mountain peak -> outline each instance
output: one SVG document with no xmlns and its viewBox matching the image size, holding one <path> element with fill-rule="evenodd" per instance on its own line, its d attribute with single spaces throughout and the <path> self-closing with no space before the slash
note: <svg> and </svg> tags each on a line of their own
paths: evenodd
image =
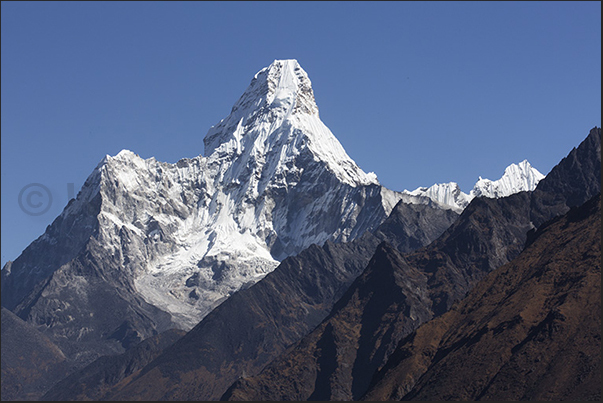
<svg viewBox="0 0 603 403">
<path fill-rule="evenodd" d="M 266 68 L 266 83 L 268 87 L 268 100 L 272 106 L 277 107 L 287 106 L 292 108 L 292 113 L 318 114 L 318 108 L 316 105 L 310 79 L 306 73 L 295 59 L 287 60 L 275 60 L 270 66 Z"/>
<path fill-rule="evenodd" d="M 295 59 L 275 60 L 270 66 L 264 68 L 258 72 L 245 92 L 233 108 L 233 112 L 239 109 L 245 109 L 249 104 L 257 106 L 266 106 L 270 108 L 284 108 L 287 113 L 295 113 L 318 114 L 310 79 L 306 73 Z"/>
<path fill-rule="evenodd" d="M 506 168 L 502 177 L 496 181 L 492 181 L 488 179 L 484 179 L 480 176 L 471 193 L 471 196 L 476 197 L 484 196 L 494 198 L 504 197 L 517 192 L 524 191 L 534 190 L 539 181 L 545 177 L 525 159 L 517 164 L 513 163 Z"/>
<path fill-rule="evenodd" d="M 280 260 L 297 253 L 312 244 L 351 240 L 376 227 L 387 217 L 402 195 L 379 185 L 375 174 L 362 171 L 348 155 L 330 130 L 320 121 L 309 78 L 295 60 L 277 60 L 257 73 L 228 116 L 210 129 L 204 140 L 206 155 L 172 164 L 160 162 L 152 158 L 144 159 L 129 150 L 123 150 L 114 156 L 106 156 L 90 176 L 76 199 L 62 214 L 60 222 L 69 223 L 82 212 L 90 212 L 81 238 L 85 241 L 93 233 L 98 234 L 105 256 L 125 256 L 121 262 L 107 264 L 112 273 L 129 273 L 139 295 L 148 303 L 170 314 L 172 322 L 184 328 L 191 328 L 220 301 L 245 285 L 253 283 L 275 268 Z"/>
<path fill-rule="evenodd" d="M 231 132 L 240 127 L 250 127 L 264 116 L 271 124 L 278 123 L 294 115 L 302 114 L 318 116 L 318 108 L 315 101 L 310 79 L 306 73 L 295 59 L 275 60 L 268 66 L 257 72 L 248 87 L 234 105 L 229 116 L 211 128 L 204 139 L 205 151 L 205 156 L 210 156 L 220 145 L 229 140 L 224 134 Z"/>
<path fill-rule="evenodd" d="M 358 185 L 379 184 L 375 174 L 363 172 L 348 155 L 340 143 L 320 119 L 309 77 L 295 59 L 278 60 L 256 73 L 249 86 L 233 107 L 230 114 L 209 130 L 204 140 L 205 156 L 219 163 L 223 171 L 239 172 L 239 168 L 232 168 L 255 161 L 263 161 L 258 166 L 260 170 L 269 169 L 262 177 L 271 178 L 279 171 L 289 171 L 286 165 L 300 159 L 320 161 L 341 181 L 354 187 Z"/>
</svg>

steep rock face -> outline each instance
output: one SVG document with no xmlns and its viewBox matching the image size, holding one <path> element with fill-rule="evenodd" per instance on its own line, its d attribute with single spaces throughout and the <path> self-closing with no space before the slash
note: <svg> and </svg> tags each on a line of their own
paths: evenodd
<svg viewBox="0 0 603 403">
<path fill-rule="evenodd" d="M 14 310 L 21 300 L 34 289 L 36 285 L 48 278 L 57 268 L 67 263 L 83 249 L 90 238 L 98 233 L 99 226 L 96 217 L 99 213 L 101 200 L 98 191 L 98 182 L 100 174 L 97 167 L 84 184 L 76 200 L 70 201 L 64 210 L 46 230 L 44 234 L 30 244 L 15 261 L 9 261 L 0 273 L 2 290 L 1 295 L 2 306 L 10 310 Z M 77 227 L 76 231 L 70 230 Z"/>
<path fill-rule="evenodd" d="M 350 400 L 353 396 L 348 387 L 358 376 L 370 377 L 376 368 L 366 364 L 372 360 L 378 361 L 388 354 L 387 350 L 395 348 L 397 333 L 413 331 L 412 322 L 422 323 L 431 318 L 431 312 L 424 308 L 429 305 L 426 289 L 426 276 L 410 266 L 396 250 L 386 243 L 381 243 L 366 270 L 356 280 L 337 303 L 330 315 L 295 347 L 267 367 L 258 377 L 241 379 L 223 395 L 222 400 Z M 252 389 L 255 393 L 248 393 Z"/>
<path fill-rule="evenodd" d="M 205 139 L 206 155 L 169 164 L 150 158 L 145 160 L 126 149 L 114 157 L 107 156 L 94 170 L 77 196 L 38 240 L 31 244 L 21 256 L 2 270 L 2 304 L 49 334 L 79 344 L 101 340 L 104 344 L 98 351 L 119 352 L 145 338 L 172 327 L 190 329 L 218 304 L 237 290 L 253 284 L 275 268 L 281 260 L 314 244 L 352 240 L 377 227 L 389 214 L 398 201 L 423 204 L 432 203 L 429 199 L 397 193 L 381 187 L 374 174 L 366 174 L 352 161 L 326 126 L 320 121 L 309 78 L 295 60 L 278 60 L 257 74 L 228 117 L 210 129 Z"/>
<path fill-rule="evenodd" d="M 1 363 L 1 388 L 2 400 L 37 400 L 46 389 L 66 375 L 71 368 L 71 364 L 61 349 L 47 337 L 15 315 L 6 308 L 2 307 L 1 314 L 1 334 L 2 340 Z"/>
<path fill-rule="evenodd" d="M 580 207 L 570 210 L 565 216 L 552 220 L 537 231 L 531 244 L 516 259 L 492 273 L 472 290 L 466 298 L 444 315 L 425 324 L 401 342 L 383 370 L 374 378 L 374 385 L 364 397 L 368 401 L 391 400 L 601 400 L 601 297 L 601 212 L 599 195 Z"/>
<path fill-rule="evenodd" d="M 430 187 L 420 187 L 411 192 L 405 190 L 404 193 L 412 195 L 419 195 L 428 197 L 433 200 L 448 206 L 460 212 L 468 205 L 473 198 L 478 197 L 500 198 L 524 191 L 533 191 L 544 176 L 526 160 L 516 164 L 512 164 L 507 167 L 502 177 L 498 180 L 494 181 L 480 177 L 469 194 L 462 192 L 458 184 L 454 182 L 435 184 Z"/>
<path fill-rule="evenodd" d="M 573 149 L 562 161 L 553 168 L 545 180 L 541 181 L 534 192 L 531 209 L 531 218 L 536 227 L 557 215 L 561 215 L 568 211 L 570 207 L 579 206 L 600 192 L 601 186 L 601 128 L 593 127 L 586 138 L 578 147 Z"/>
<path fill-rule="evenodd" d="M 457 219 L 459 214 L 451 209 L 442 209 L 437 206 L 437 203 L 419 204 L 412 204 L 401 201 L 395 207 L 389 216 L 379 227 L 374 233 L 380 240 L 385 240 L 397 249 L 400 253 L 408 253 L 428 244 L 439 237 Z"/>
</svg>

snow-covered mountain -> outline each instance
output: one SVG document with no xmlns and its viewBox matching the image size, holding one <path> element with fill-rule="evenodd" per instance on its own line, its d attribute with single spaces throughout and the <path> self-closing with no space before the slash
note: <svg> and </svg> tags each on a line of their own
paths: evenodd
<svg viewBox="0 0 603 403">
<path fill-rule="evenodd" d="M 362 171 L 346 153 L 342 146 L 320 119 L 308 76 L 295 60 L 278 60 L 257 73 L 247 89 L 233 107 L 230 115 L 209 130 L 204 140 L 206 157 L 180 161 L 174 166 L 164 165 L 178 180 L 166 199 L 181 200 L 186 213 L 182 218 L 156 210 L 152 215 L 161 225 L 162 235 L 170 237 L 171 252 L 156 257 L 142 269 L 135 282 L 137 288 L 148 302 L 173 314 L 187 327 L 194 325 L 219 302 L 244 286 L 254 283 L 276 267 L 281 260 L 304 249 L 314 243 L 321 244 L 328 239 L 339 241 L 351 240 L 381 223 L 400 199 L 427 203 L 419 198 L 410 198 L 382 187 L 374 174 Z M 185 198 L 179 198 L 182 192 L 173 190 L 186 185 L 193 192 Z M 144 172 L 155 172 L 155 161 L 146 161 Z M 140 160 L 128 153 L 128 161 L 119 164 L 142 164 Z M 191 179 L 201 186 L 192 186 Z"/>
<path fill-rule="evenodd" d="M 458 212 L 462 211 L 469 203 L 473 197 L 461 191 L 459 185 L 455 182 L 450 182 L 448 183 L 443 183 L 435 184 L 430 187 L 420 187 L 412 191 L 404 190 L 403 192 L 408 195 L 425 196 L 432 200 L 447 206 Z"/>
<path fill-rule="evenodd" d="M 462 192 L 458 184 L 454 182 L 435 184 L 430 187 L 420 187 L 412 191 L 404 190 L 405 194 L 419 196 L 426 196 L 433 200 L 448 206 L 457 211 L 462 211 L 470 202 L 473 198 L 477 197 L 502 198 L 523 191 L 531 191 L 535 189 L 537 185 L 545 176 L 540 173 L 536 168 L 532 167 L 528 161 L 524 160 L 518 164 L 512 164 L 507 167 L 502 177 L 495 181 L 484 179 L 480 176 L 478 180 L 469 194 Z"/>
<path fill-rule="evenodd" d="M 229 116 L 210 129 L 205 138 L 205 157 L 180 161 L 174 166 L 162 165 L 178 178 L 165 199 L 181 201 L 186 214 L 181 218 L 155 210 L 152 215 L 162 226 L 162 235 L 170 237 L 171 252 L 154 258 L 136 279 L 136 286 L 148 302 L 182 318 L 191 327 L 220 301 L 245 285 L 254 283 L 276 267 L 283 258 L 299 252 L 313 243 L 321 244 L 328 239 L 343 241 L 352 239 L 379 224 L 403 196 L 380 186 L 375 174 L 362 171 L 348 155 L 330 131 L 320 120 L 309 77 L 295 60 L 278 60 L 256 74 L 250 85 L 234 106 Z M 117 172 L 124 173 L 128 166 L 145 164 L 145 168 L 134 169 L 138 178 L 156 170 L 154 161 L 143 161 L 128 153 Z M 182 199 L 180 186 L 188 186 L 193 193 Z M 153 182 L 152 178 L 142 187 L 148 189 Z M 191 178 L 199 186 L 190 185 Z M 124 195 L 132 194 L 132 187 Z"/>
<path fill-rule="evenodd" d="M 3 304 L 12 309 L 42 281 L 79 256 L 87 260 L 80 266 L 94 265 L 100 277 L 112 277 L 114 282 L 127 285 L 127 292 L 141 297 L 149 306 L 167 313 L 178 327 L 189 329 L 197 323 L 217 304 L 241 288 L 256 282 L 276 267 L 281 260 L 306 248 L 327 241 L 349 241 L 378 226 L 389 214 L 398 201 L 435 205 L 429 198 L 391 191 L 380 185 L 375 174 L 362 171 L 346 153 L 342 146 L 320 119 L 308 75 L 295 60 L 275 60 L 270 66 L 259 71 L 227 117 L 211 128 L 204 139 L 205 155 L 179 161 L 173 164 L 142 158 L 128 150 L 104 158 L 89 177 L 81 190 L 44 234 L 3 272 Z M 86 294 L 88 277 L 76 282 Z M 55 305 L 66 299 L 57 295 Z M 57 321 L 46 317 L 39 321 Z M 47 303 L 41 298 L 35 304 Z"/>
<path fill-rule="evenodd" d="M 531 191 L 535 189 L 537 185 L 545 176 L 539 172 L 536 168 L 532 167 L 528 161 L 524 160 L 518 164 L 512 164 L 507 167 L 503 175 L 499 180 L 493 181 L 479 177 L 479 178 L 471 192 L 472 197 L 478 197 L 483 196 L 493 198 L 505 197 L 523 191 Z"/>
<path fill-rule="evenodd" d="M 204 139 L 205 155 L 172 163 L 159 162 L 154 158 L 144 159 L 128 150 L 104 158 L 93 171 L 78 194 L 39 238 L 30 244 L 14 262 L 9 262 L 2 271 L 2 305 L 61 340 L 75 341 L 78 349 L 87 342 L 94 344 L 95 354 L 113 352 L 171 327 L 190 329 L 217 305 L 240 289 L 256 283 L 287 257 L 298 253 L 313 244 L 349 241 L 377 228 L 387 217 L 398 202 L 428 205 L 438 209 L 456 208 L 428 195 L 392 191 L 381 186 L 375 175 L 359 168 L 320 119 L 309 78 L 296 60 L 275 60 L 271 65 L 259 71 L 227 117 L 211 128 Z M 505 182 L 504 190 L 515 187 Z"/>
</svg>

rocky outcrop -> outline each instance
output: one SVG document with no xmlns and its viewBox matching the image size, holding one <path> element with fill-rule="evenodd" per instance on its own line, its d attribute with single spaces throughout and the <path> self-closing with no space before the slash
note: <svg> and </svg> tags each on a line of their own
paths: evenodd
<svg viewBox="0 0 603 403">
<path fill-rule="evenodd" d="M 593 127 L 586 138 L 578 147 L 573 149 L 561 162 L 554 167 L 544 180 L 538 184 L 531 202 L 531 218 L 536 227 L 555 216 L 564 214 L 572 207 L 579 206 L 599 193 L 601 188 L 601 128 Z"/>
</svg>

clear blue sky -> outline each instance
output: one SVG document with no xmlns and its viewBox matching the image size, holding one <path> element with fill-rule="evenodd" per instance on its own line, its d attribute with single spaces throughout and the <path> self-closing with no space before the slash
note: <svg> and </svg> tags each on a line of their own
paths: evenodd
<svg viewBox="0 0 603 403">
<path fill-rule="evenodd" d="M 296 58 L 311 78 L 322 119 L 362 169 L 375 172 L 382 184 L 397 191 L 456 180 L 467 193 L 479 176 L 498 180 L 507 165 L 527 159 L 544 174 L 584 139 L 592 127 L 601 125 L 601 2 L 52 2 L 1 2 L 1 152 L 2 264 L 13 259 L 51 223 L 67 203 L 69 182 L 78 190 L 102 157 L 127 148 L 143 156 L 171 162 L 203 153 L 203 138 L 209 128 L 227 115 L 256 72 L 276 59 Z M 30 183 L 42 183 L 53 193 L 53 204 L 46 213 L 33 217 L 22 212 L 18 203 L 19 192 Z"/>
</svg>

